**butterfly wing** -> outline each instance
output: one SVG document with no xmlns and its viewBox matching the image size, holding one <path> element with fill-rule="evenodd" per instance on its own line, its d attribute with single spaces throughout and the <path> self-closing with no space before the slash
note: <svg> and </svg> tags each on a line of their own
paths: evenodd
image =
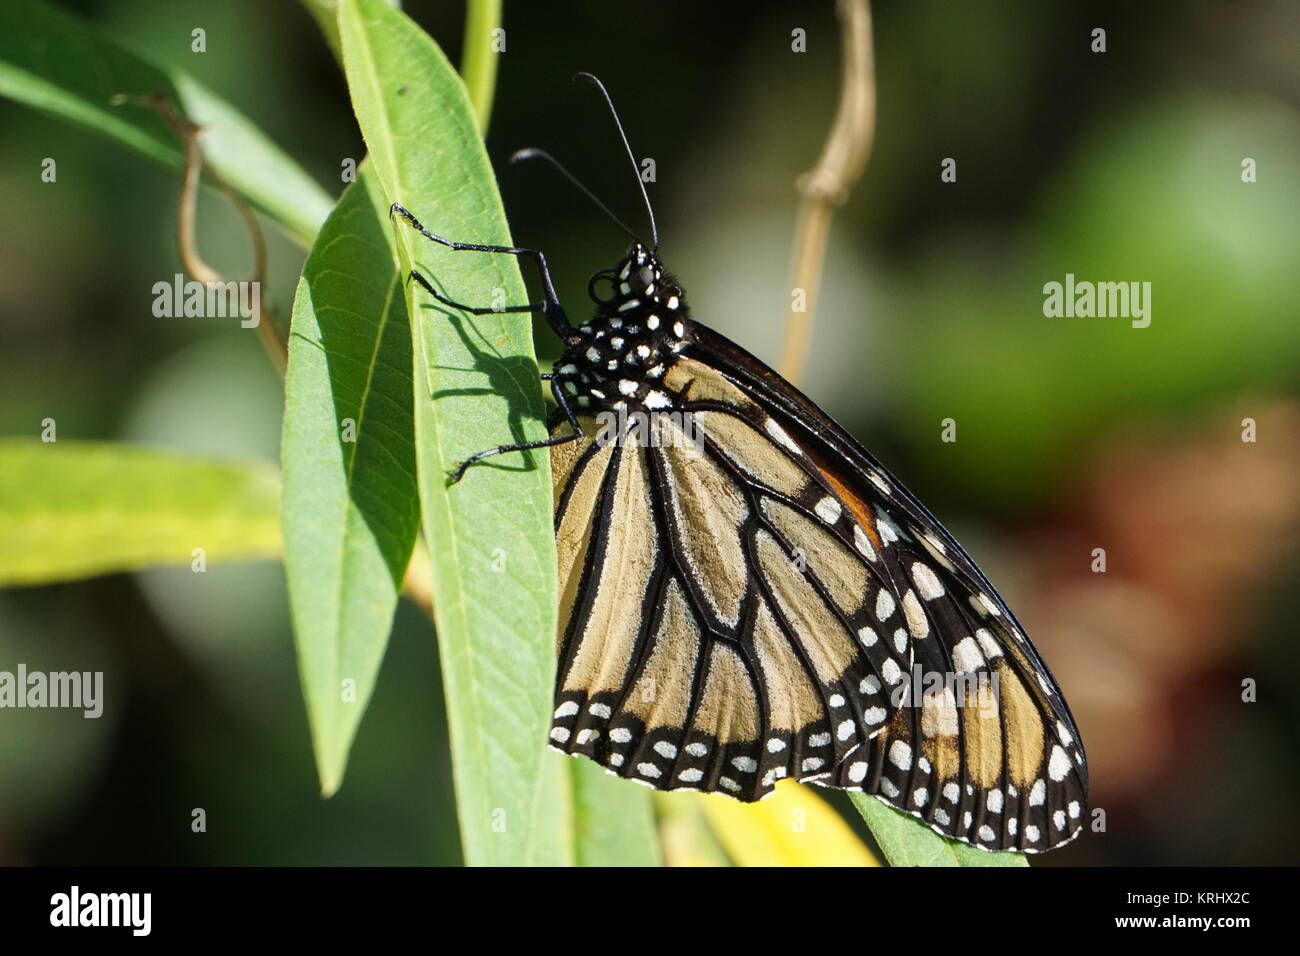
<svg viewBox="0 0 1300 956">
<path fill-rule="evenodd" d="M 558 684 L 552 746 L 593 758 L 613 772 L 660 789 L 719 791 L 746 801 L 760 799 L 783 776 L 806 780 L 829 777 L 845 756 L 883 729 L 893 712 L 886 677 L 904 674 L 910 664 L 908 649 L 880 639 L 871 627 L 885 585 L 863 554 L 825 530 L 816 509 L 827 496 L 806 470 L 740 416 L 719 410 L 717 402 L 698 404 L 697 443 L 677 434 L 656 447 L 641 442 L 601 445 L 594 420 L 583 422 L 587 437 L 553 451 L 561 599 Z"/>
<path fill-rule="evenodd" d="M 902 608 L 908 645 L 919 680 L 902 682 L 911 693 L 892 714 L 888 727 L 838 765 L 834 776 L 814 781 L 823 785 L 866 791 L 928 823 L 937 832 L 988 849 L 1045 850 L 1069 841 L 1080 831 L 1088 787 L 1087 764 L 1079 733 L 1058 685 L 1005 602 L 947 530 L 851 436 L 776 373 L 719 334 L 697 326 L 693 349 L 701 364 L 720 370 L 787 434 L 816 467 L 858 529 L 880 544 L 881 563 Z"/>
</svg>

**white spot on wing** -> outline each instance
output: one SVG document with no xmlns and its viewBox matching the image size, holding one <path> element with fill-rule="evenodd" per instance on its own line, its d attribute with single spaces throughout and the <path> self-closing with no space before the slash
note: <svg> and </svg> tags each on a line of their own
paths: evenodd
<svg viewBox="0 0 1300 956">
<path fill-rule="evenodd" d="M 991 659 L 1002 655 L 1002 650 L 990 631 L 982 628 L 976 631 L 975 636 L 986 658 Z"/>
<path fill-rule="evenodd" d="M 899 740 L 895 740 L 891 746 L 889 752 L 889 759 L 892 764 L 899 769 L 905 771 L 910 770 L 912 763 L 912 751 L 910 746 L 905 741 Z"/>
<path fill-rule="evenodd" d="M 854 524 L 854 542 L 857 549 L 862 555 L 870 560 L 876 560 L 876 553 L 869 537 L 866 533 L 859 525 Z"/>
<path fill-rule="evenodd" d="M 911 575 L 922 597 L 929 601 L 942 596 L 945 592 L 943 585 L 938 579 L 931 568 L 919 562 L 913 562 L 911 569 Z"/>
<path fill-rule="evenodd" d="M 896 607 L 896 604 L 891 594 L 886 590 L 882 588 L 878 593 L 875 609 L 876 617 L 882 622 L 889 618 L 893 613 Z"/>
<path fill-rule="evenodd" d="M 957 672 L 962 673 L 976 671 L 984 665 L 985 661 L 974 639 L 970 637 L 966 637 L 954 645 L 952 649 L 952 660 Z"/>
<path fill-rule="evenodd" d="M 789 450 L 796 454 L 802 454 L 802 450 L 774 419 L 768 418 L 765 422 L 764 428 L 770 436 L 780 444 Z"/>
<path fill-rule="evenodd" d="M 1054 745 L 1049 759 L 1048 770 L 1049 777 L 1054 781 L 1058 782 L 1063 781 L 1071 768 L 1071 764 L 1069 758 L 1063 749 L 1058 745 Z"/>
<path fill-rule="evenodd" d="M 929 624 L 928 619 L 918 600 L 914 591 L 910 588 L 903 597 L 902 605 L 909 629 L 913 636 L 917 638 L 923 638 L 929 635 Z"/>
<path fill-rule="evenodd" d="M 818 501 L 814 509 L 816 513 L 822 520 L 828 524 L 835 524 L 839 519 L 841 515 L 841 507 L 838 501 L 831 497 L 827 496 Z"/>
</svg>

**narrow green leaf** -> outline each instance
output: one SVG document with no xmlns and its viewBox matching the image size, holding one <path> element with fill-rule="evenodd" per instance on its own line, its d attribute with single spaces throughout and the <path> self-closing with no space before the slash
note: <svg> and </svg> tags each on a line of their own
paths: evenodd
<svg viewBox="0 0 1300 956">
<path fill-rule="evenodd" d="M 944 839 L 916 818 L 892 808 L 873 796 L 859 793 L 849 793 L 850 798 L 863 817 L 891 866 L 980 867 L 1010 867 L 1029 866 L 1025 855 L 1011 852 L 990 853 L 960 842 Z"/>
<path fill-rule="evenodd" d="M 548 457 L 545 453 L 510 454 L 471 470 L 459 485 L 446 485 L 453 463 L 483 449 L 544 436 L 542 399 L 528 318 L 504 313 L 474 318 L 438 304 L 412 283 L 407 288 L 414 347 L 417 462 L 424 527 L 432 558 L 436 615 L 448 710 L 463 849 L 469 863 L 569 863 L 573 849 L 566 837 L 567 799 L 564 766 L 544 750 L 554 678 L 555 578 Z M 345 0 L 340 5 L 340 32 L 352 101 L 387 200 L 400 201 L 442 235 L 480 243 L 508 243 L 510 238 L 490 167 L 460 80 L 433 41 L 406 17 L 379 0 Z M 485 305 L 528 301 L 513 257 L 451 250 L 428 243 L 400 224 L 396 226 L 403 271 L 418 259 L 423 273 L 458 301 Z"/>
<path fill-rule="evenodd" d="M 262 462 L 216 461 L 113 443 L 61 441 L 48 444 L 34 439 L 0 439 L 0 585 L 37 584 L 166 564 L 192 564 L 195 548 L 202 548 L 208 563 L 270 558 L 279 555 L 279 480 L 274 466 Z"/>
<path fill-rule="evenodd" d="M 341 66 L 343 61 L 338 31 L 338 0 L 300 0 L 301 4 L 317 22 L 328 45 Z M 385 0 L 396 9 L 401 9 L 401 0 Z"/>
<path fill-rule="evenodd" d="M 411 343 L 405 300 L 395 262 L 386 204 L 372 170 L 363 164 L 359 180 L 348 188 L 321 230 L 305 264 L 293 307 L 282 448 L 285 561 L 299 662 L 322 787 L 327 796 L 339 786 L 354 733 L 370 697 L 388 637 L 399 590 L 419 527 L 412 412 Z"/>
<path fill-rule="evenodd" d="M 0 7 L 0 94 L 97 132 L 179 171 L 182 166 L 182 148 L 174 135 L 153 111 L 137 106 L 112 106 L 110 100 L 116 94 L 145 95 L 164 91 L 191 120 L 206 127 L 201 140 L 206 162 L 255 207 L 269 216 L 306 247 L 334 203 L 322 188 L 242 114 L 179 69 L 151 64 L 75 17 L 37 0 L 6 0 Z"/>
<path fill-rule="evenodd" d="M 326 42 L 341 65 L 342 56 L 338 30 L 338 0 L 300 0 L 301 6 L 316 20 Z"/>
<path fill-rule="evenodd" d="M 606 773 L 601 766 L 585 758 L 569 760 L 574 812 L 573 825 L 576 864 L 580 866 L 658 866 L 662 864 L 650 793 Z"/>
</svg>

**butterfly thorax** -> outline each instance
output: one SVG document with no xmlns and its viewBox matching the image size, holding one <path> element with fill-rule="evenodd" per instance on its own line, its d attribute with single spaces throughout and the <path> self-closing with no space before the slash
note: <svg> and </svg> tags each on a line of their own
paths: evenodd
<svg viewBox="0 0 1300 956">
<path fill-rule="evenodd" d="M 554 377 L 573 400 L 579 413 L 594 414 L 601 411 L 654 412 L 673 408 L 676 397 L 663 378 L 689 335 L 688 311 L 681 288 L 649 249 L 639 243 L 634 243 L 626 256 L 612 269 L 596 274 L 590 286 L 597 308 L 593 318 L 566 339 L 567 349 L 554 368 Z M 594 291 L 597 280 L 606 279 L 614 288 L 610 298 L 600 299 Z"/>
</svg>

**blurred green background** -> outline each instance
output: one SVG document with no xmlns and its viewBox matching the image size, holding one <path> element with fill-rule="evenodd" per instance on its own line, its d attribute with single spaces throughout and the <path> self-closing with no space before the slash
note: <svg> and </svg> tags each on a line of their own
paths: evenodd
<svg viewBox="0 0 1300 956">
<path fill-rule="evenodd" d="M 1092 761 L 1093 805 L 1106 810 L 1106 827 L 1036 864 L 1288 864 L 1299 861 L 1300 646 L 1291 612 L 1300 579 L 1300 295 L 1300 5 L 1284 2 L 1049 5 L 1031 1 L 874 3 L 879 109 L 875 150 L 865 177 L 835 221 L 805 387 L 919 495 L 966 545 L 1017 610 L 1069 697 Z M 405 602 L 341 792 L 319 799 L 278 564 L 153 571 L 0 593 L 0 667 L 104 669 L 110 706 L 98 722 L 65 711 L 6 711 L 0 718 L 0 863 L 457 863 L 459 857 L 434 638 L 425 620 Z M 543 165 L 506 166 L 516 147 L 549 148 L 631 224 L 643 222 L 627 163 L 595 93 L 569 81 L 577 69 L 598 73 L 612 91 L 636 153 L 653 158 L 663 258 L 685 284 L 696 316 L 775 363 L 786 309 L 796 177 L 814 163 L 836 106 L 840 45 L 831 5 L 617 4 L 587 15 L 557 5 L 510 3 L 489 144 L 517 242 L 545 249 L 571 315 L 585 311 L 587 278 L 621 253 L 624 237 Z M 42 418 L 57 418 L 60 438 L 130 440 L 186 450 L 277 459 L 282 390 L 254 335 L 220 319 L 154 319 L 151 286 L 181 270 L 174 244 L 177 177 L 103 139 L 0 100 L 0 434 L 37 436 Z M 89 0 L 63 3 L 150 59 L 179 65 L 239 108 L 336 196 L 342 159 L 364 155 L 341 75 L 313 20 L 294 2 Z M 1070 272 L 1083 280 L 1152 282 L 1152 323 L 1042 316 L 1043 285 Z M 200 201 L 202 251 L 221 270 L 243 276 L 251 268 L 243 227 L 220 199 Z M 464 20 L 460 3 L 408 2 L 403 6 L 457 60 Z M 270 228 L 271 296 L 284 320 L 304 253 Z M 58 158 L 58 183 L 40 182 L 42 158 Z M 208 810 L 208 833 L 190 832 L 192 808 Z M 1107 53 L 1089 52 L 1092 28 L 1107 29 Z M 957 183 L 939 182 L 943 158 L 957 159 Z M 207 53 L 189 51 L 193 27 L 207 30 Z M 806 29 L 808 53 L 790 52 L 793 28 Z M 1240 701 L 1244 679 L 1259 681 L 1258 703 Z M 1258 442 L 1242 443 L 1242 419 L 1257 421 Z M 1256 160 L 1258 182 L 1241 182 L 1243 158 Z M 1106 549 L 1107 572 L 1092 573 L 1093 548 Z M 944 418 L 957 422 L 957 442 L 939 440 Z M 558 354 L 557 342 L 539 332 L 542 358 Z"/>
</svg>

